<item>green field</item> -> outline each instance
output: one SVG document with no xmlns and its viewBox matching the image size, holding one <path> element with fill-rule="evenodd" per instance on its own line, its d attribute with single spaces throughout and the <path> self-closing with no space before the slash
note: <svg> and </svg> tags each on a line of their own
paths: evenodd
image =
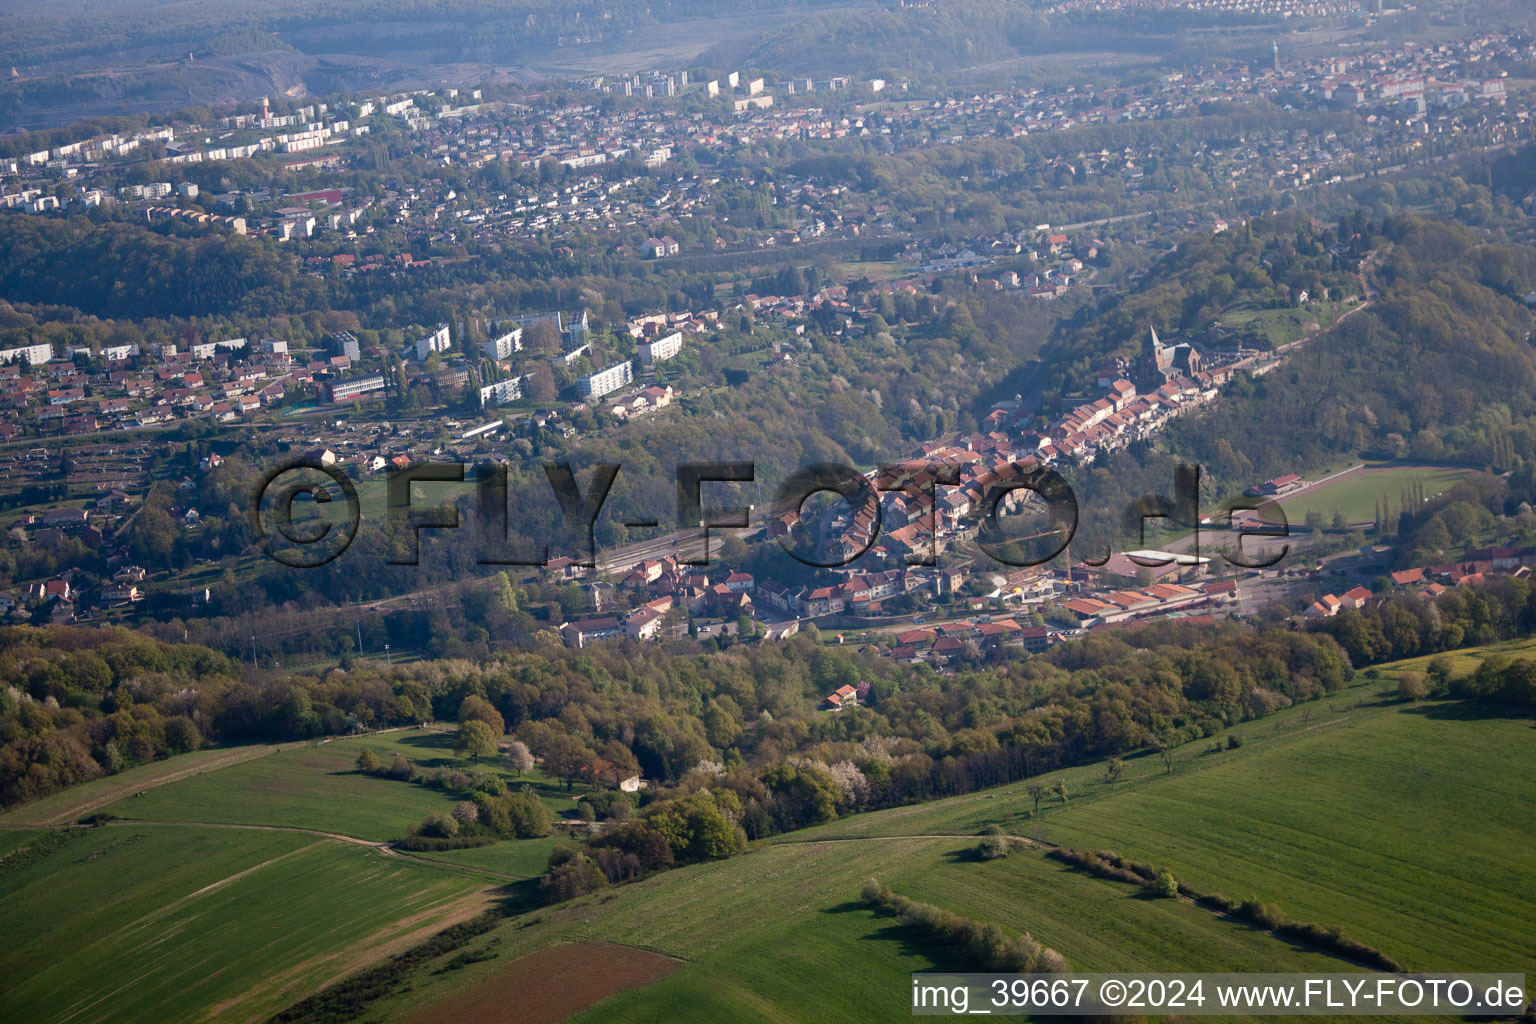
<svg viewBox="0 0 1536 1024">
<path fill-rule="evenodd" d="M 1445 701 L 1406 706 L 1390 697 L 1396 666 L 1329 699 L 1233 728 L 1243 745 L 1211 754 L 1209 740 L 1179 748 L 1171 775 L 1158 757 L 1134 757 L 1117 788 L 1104 783 L 1101 764 L 1061 771 L 1071 796 L 1035 818 L 1023 783 L 914 807 L 865 814 L 778 838 L 735 860 L 682 869 L 508 922 L 497 935 L 497 959 L 421 985 L 379 1006 L 386 1019 L 408 1021 L 417 1008 L 493 976 L 498 963 L 559 942 L 601 939 L 644 947 L 686 960 L 684 968 L 650 987 L 620 993 L 574 1019 L 580 1022 L 883 1019 L 905 1012 L 906 974 L 961 966 L 856 903 L 858 886 L 870 875 L 906 895 L 1036 936 L 1087 970 L 1354 970 L 1344 962 L 1182 902 L 1146 899 L 1133 887 L 1073 872 L 1029 848 L 988 864 L 967 857 L 975 832 L 996 823 L 1019 835 L 1082 848 L 1111 849 L 1166 866 L 1197 888 L 1276 903 L 1293 919 L 1337 926 L 1415 969 L 1536 972 L 1536 861 L 1530 855 L 1530 822 L 1536 809 L 1536 734 L 1527 720 L 1484 716 L 1475 706 Z"/>
<path fill-rule="evenodd" d="M 431 852 L 423 855 L 437 860 L 522 878 L 538 877 L 547 871 L 549 855 L 557 845 L 574 846 L 580 841 L 564 836 L 554 835 L 550 837 L 518 840 L 507 840 L 487 846 L 463 849 Z"/>
<path fill-rule="evenodd" d="M 1394 512 L 1400 510 L 1403 487 L 1422 484 L 1426 499 L 1449 489 L 1471 471 L 1452 467 L 1370 467 L 1354 475 L 1279 501 L 1289 522 L 1300 525 L 1309 511 L 1318 511 L 1330 522 L 1336 511 L 1352 524 L 1369 523 L 1374 520 L 1377 501 L 1386 499 Z"/>
<path fill-rule="evenodd" d="M 418 941 L 427 934 L 488 904 L 485 881 L 467 874 L 413 864 L 369 849 L 291 832 L 132 825 L 47 833 L 59 846 L 31 863 L 0 862 L 0 932 L 7 937 L 0 955 L 0 1019 L 35 1024 L 57 1021 L 167 1022 L 262 1017 L 384 952 Z"/>
<path fill-rule="evenodd" d="M 1430 662 L 1439 658 L 1447 662 L 1454 677 L 1474 672 L 1486 656 L 1499 655 L 1515 658 L 1527 658 L 1536 656 L 1536 638 L 1525 638 L 1440 654 L 1408 659 L 1381 666 L 1377 671 L 1385 677 L 1395 681 L 1400 672 L 1409 671 L 1423 672 Z"/>
<path fill-rule="evenodd" d="M 430 813 L 448 812 L 456 800 L 438 789 L 363 775 L 353 765 L 365 747 L 387 759 L 400 752 L 422 767 L 476 767 L 453 756 L 451 732 L 407 730 L 317 744 L 206 750 L 131 770 L 14 810 L 0 824 L 0 932 L 8 936 L 0 961 L 4 978 L 0 1021 L 164 1021 L 262 1017 L 336 979 L 485 908 L 508 880 L 542 875 L 556 839 L 508 841 L 479 849 L 393 855 L 367 846 L 399 837 Z M 556 784 L 538 774 L 508 782 L 533 785 L 557 815 L 574 808 L 574 800 Z M 37 822 L 66 823 L 96 809 L 120 819 L 104 829 L 26 829 Z M 345 842 L 309 833 L 331 833 L 365 842 Z M 497 762 L 478 769 L 506 774 Z"/>
<path fill-rule="evenodd" d="M 1064 773 L 1071 798 L 1066 808 L 1051 801 L 1036 820 L 1023 784 L 924 805 L 861 816 L 810 831 L 819 837 L 972 833 L 989 824 L 1061 845 L 1114 851 L 1165 866 L 1196 888 L 1276 903 L 1292 918 L 1338 926 L 1414 969 L 1536 971 L 1536 859 L 1529 856 L 1532 815 L 1536 812 L 1536 736 L 1527 720 L 1483 716 L 1466 704 L 1440 703 L 1412 706 L 1373 701 L 1357 707 L 1360 688 L 1312 709 L 1311 721 L 1302 722 L 1303 708 L 1233 731 L 1248 738 L 1242 749 L 1207 755 L 1199 743 L 1184 748 L 1171 776 L 1157 758 L 1128 761 L 1125 780 L 1112 792 L 1096 766 Z"/>
<path fill-rule="evenodd" d="M 1320 329 L 1337 321 L 1341 315 L 1360 303 L 1356 296 L 1344 301 L 1313 301 L 1302 307 L 1288 307 L 1271 309 L 1234 308 L 1224 311 L 1220 317 L 1220 325 L 1228 330 L 1261 335 L 1275 348 L 1317 333 Z"/>
<path fill-rule="evenodd" d="M 432 813 L 447 814 L 457 801 L 441 790 L 362 774 L 354 769 L 358 752 L 367 747 L 386 760 L 401 752 L 423 769 L 446 767 L 502 774 L 511 785 L 533 784 L 556 817 L 574 809 L 579 789 L 568 796 L 557 784 L 537 774 L 519 779 L 504 771 L 499 762 L 476 765 L 453 757 L 451 732 L 408 730 L 287 749 L 273 755 L 197 774 L 107 804 L 101 809 L 122 819 L 298 827 L 380 842 L 404 837 L 407 829 Z M 35 819 L 21 818 L 16 824 L 30 824 Z M 174 766 L 179 758 L 162 764 Z"/>
<path fill-rule="evenodd" d="M 483 942 L 496 942 L 499 962 L 561 941 L 600 940 L 633 945 L 685 959 L 685 967 L 651 987 L 624 992 L 572 1019 L 587 1024 L 668 1020 L 702 1024 L 746 1020 L 890 1020 L 906 1014 L 910 972 L 964 967 L 949 953 L 924 942 L 856 902 L 863 881 L 873 875 L 900 892 L 1035 935 L 1085 969 L 1168 969 L 1197 966 L 1284 970 L 1339 970 L 1340 964 L 1181 902 L 1140 899 L 1135 890 L 1076 874 L 1032 851 L 983 865 L 966 855 L 975 840 L 935 838 L 774 845 L 732 860 L 666 872 L 649 880 L 512 920 Z M 420 976 L 417 988 L 382 1007 L 386 1019 L 407 1020 L 416 1009 L 495 973 L 497 961 L 472 966 L 445 979 Z"/>
<path fill-rule="evenodd" d="M 444 792 L 393 780 L 365 776 L 354 769 L 355 754 L 329 745 L 292 750 L 187 778 L 108 805 L 104 811 L 125 819 L 289 826 L 336 833 L 377 842 L 403 837 L 409 825 L 419 823 L 430 813 L 448 813 L 454 804 Z"/>
<path fill-rule="evenodd" d="M 0 827 L 68 824 L 124 797 L 184 778 L 269 754 L 282 748 L 269 745 L 211 748 L 134 767 L 115 775 L 93 780 L 12 809 L 0 815 Z"/>
<path fill-rule="evenodd" d="M 1395 673 L 1419 662 L 1387 666 L 1332 697 L 1233 728 L 1239 748 L 1199 741 L 1175 750 L 1171 774 L 1157 756 L 1129 757 L 1124 780 L 1111 789 L 1099 764 L 1061 771 L 1070 799 L 1035 816 L 1023 783 L 916 806 L 865 814 L 779 837 L 735 859 L 679 869 L 551 908 L 525 912 L 412 973 L 404 986 L 367 1009 L 363 1019 L 409 1021 L 418 1010 L 494 976 L 510 959 L 567 941 L 599 940 L 639 946 L 683 960 L 681 969 L 650 986 L 621 992 L 571 1019 L 583 1023 L 670 1021 L 887 1019 L 906 1014 L 910 972 L 966 966 L 856 901 L 863 880 L 873 876 L 903 894 L 1040 939 L 1082 970 L 1356 971 L 1350 964 L 1183 901 L 1148 899 L 1134 887 L 1072 871 L 1030 846 L 986 864 L 969 856 L 976 832 L 993 823 L 1028 839 L 1117 852 L 1168 867 L 1194 887 L 1276 903 L 1293 919 L 1338 926 L 1415 970 L 1536 971 L 1536 859 L 1530 856 L 1530 822 L 1536 807 L 1536 732 L 1527 720 L 1485 716 L 1471 703 L 1396 701 Z M 107 807 L 113 814 L 143 819 L 90 830 L 0 830 L 0 972 L 0 1019 L 34 1021 L 254 1019 L 272 1012 L 487 905 L 493 885 L 541 873 L 556 837 L 411 857 L 274 827 L 314 829 L 382 841 L 452 801 L 438 790 L 358 775 L 351 767 L 359 749 L 406 753 L 420 765 L 455 764 L 444 732 L 408 730 L 302 747 L 238 762 L 185 775 Z M 245 823 L 247 828 L 168 824 L 169 820 Z M 570 800 L 546 780 L 536 780 L 547 800 Z M 1463 672 L 1485 651 L 1453 656 Z M 140 771 L 167 772 L 178 759 Z"/>
</svg>

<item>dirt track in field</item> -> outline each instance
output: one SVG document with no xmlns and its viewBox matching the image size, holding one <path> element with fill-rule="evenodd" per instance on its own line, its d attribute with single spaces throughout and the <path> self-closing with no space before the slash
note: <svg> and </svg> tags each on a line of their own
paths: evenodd
<svg viewBox="0 0 1536 1024">
<path fill-rule="evenodd" d="M 651 952 L 609 942 L 564 944 L 544 949 L 510 962 L 486 980 L 416 1014 L 410 1021 L 416 1024 L 554 1024 L 620 991 L 654 983 L 681 966 L 680 961 Z"/>
<path fill-rule="evenodd" d="M 76 795 L 77 799 L 50 807 L 48 811 L 40 813 L 29 805 L 22 805 L 6 815 L 4 827 L 37 828 L 65 825 L 108 805 L 163 785 L 281 751 L 305 745 L 301 743 L 263 744 L 233 747 L 215 756 L 195 759 L 192 763 L 183 765 L 174 759 L 154 764 L 165 769 L 161 774 L 137 776 L 116 780 L 110 785 Z"/>
</svg>

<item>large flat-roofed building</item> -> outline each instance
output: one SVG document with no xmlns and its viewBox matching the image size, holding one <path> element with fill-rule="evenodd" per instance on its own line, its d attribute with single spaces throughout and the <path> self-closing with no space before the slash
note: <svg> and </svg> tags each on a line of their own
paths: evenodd
<svg viewBox="0 0 1536 1024">
<path fill-rule="evenodd" d="M 579 393 L 588 397 L 599 397 L 612 392 L 632 382 L 634 378 L 631 360 L 624 360 L 577 381 L 576 387 Z"/>
<path fill-rule="evenodd" d="M 51 361 L 53 354 L 52 346 L 48 343 L 35 344 L 0 350 L 0 365 L 15 363 L 26 363 L 30 365 L 41 365 Z"/>
<path fill-rule="evenodd" d="M 490 327 L 493 332 L 510 323 L 520 328 L 526 328 L 546 320 L 553 320 L 557 330 L 564 336 L 563 347 L 566 353 L 585 346 L 590 328 L 588 313 L 583 308 L 579 313 L 568 316 L 560 311 L 552 311 L 512 315 L 495 321 Z"/>
<path fill-rule="evenodd" d="M 521 385 L 522 377 L 513 377 L 506 380 L 492 383 L 480 388 L 480 397 L 483 406 L 491 406 L 503 404 L 517 400 L 522 397 Z"/>
<path fill-rule="evenodd" d="M 448 324 L 440 324 L 434 329 L 415 341 L 417 360 L 425 360 L 430 354 L 447 350 L 451 346 L 450 330 Z"/>
<path fill-rule="evenodd" d="M 504 360 L 522 348 L 522 327 L 519 326 L 508 332 L 489 338 L 485 343 L 485 355 L 494 360 Z"/>
<path fill-rule="evenodd" d="M 642 362 L 649 365 L 669 359 L 677 355 L 681 351 L 683 336 L 681 331 L 675 331 L 662 337 L 644 340 L 639 343 L 638 350 Z"/>
<path fill-rule="evenodd" d="M 355 362 L 361 358 L 361 350 L 359 340 L 347 330 L 337 331 L 333 338 L 336 346 L 342 355 Z"/>
<path fill-rule="evenodd" d="M 324 392 L 329 402 L 338 403 L 363 400 L 373 393 L 382 392 L 385 387 L 385 380 L 382 372 L 369 375 L 323 385 Z"/>
</svg>

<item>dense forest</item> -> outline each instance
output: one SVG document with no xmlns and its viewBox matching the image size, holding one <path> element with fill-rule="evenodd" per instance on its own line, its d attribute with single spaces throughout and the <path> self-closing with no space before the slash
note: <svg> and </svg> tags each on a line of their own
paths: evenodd
<svg viewBox="0 0 1536 1024">
<path fill-rule="evenodd" d="M 577 779 L 600 763 L 632 762 L 648 777 L 673 785 L 701 770 L 737 795 L 736 823 L 752 838 L 829 819 L 841 813 L 922 800 L 1012 781 L 1076 761 L 1169 746 L 1335 692 L 1361 667 L 1391 658 L 1429 654 L 1536 633 L 1536 598 L 1528 581 L 1509 579 L 1430 598 L 1405 595 L 1368 612 L 1345 612 L 1316 631 L 1264 630 L 1232 622 L 1215 628 L 1173 622 L 1097 634 L 1040 656 L 977 651 L 951 677 L 822 644 L 812 631 L 781 644 L 738 645 L 706 656 L 692 642 L 642 647 L 626 644 L 571 652 L 549 637 L 532 651 L 389 666 L 358 660 L 313 676 L 252 669 L 198 645 L 159 642 L 121 628 L 11 627 L 0 630 L 0 741 L 0 799 L 10 805 L 131 765 L 208 744 L 300 739 L 462 716 L 467 703 L 525 743 L 552 773 Z M 1532 674 L 1506 660 L 1463 680 L 1432 672 L 1434 692 L 1533 706 Z M 861 705 L 833 715 L 815 710 L 822 696 L 844 684 L 856 687 Z"/>
</svg>

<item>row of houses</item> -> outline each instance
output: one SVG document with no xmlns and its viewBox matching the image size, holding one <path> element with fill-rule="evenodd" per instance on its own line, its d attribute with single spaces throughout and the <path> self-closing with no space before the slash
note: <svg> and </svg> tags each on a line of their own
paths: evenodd
<svg viewBox="0 0 1536 1024">
<path fill-rule="evenodd" d="M 1437 597 L 1453 587 L 1480 585 L 1492 576 L 1505 575 L 1520 578 L 1529 577 L 1536 562 L 1536 547 L 1496 547 L 1468 550 L 1461 561 L 1408 568 L 1390 573 L 1389 578 L 1394 589 L 1421 593 L 1430 597 Z M 1303 613 L 1305 618 L 1315 619 L 1332 617 L 1345 610 L 1362 608 L 1377 598 L 1373 591 L 1363 586 L 1357 586 L 1340 595 L 1326 594 L 1308 606 Z"/>
<path fill-rule="evenodd" d="M 710 574 L 671 557 L 642 561 L 623 577 L 618 586 L 643 598 L 638 606 L 626 613 L 603 615 L 561 623 L 560 632 L 568 647 L 581 648 L 594 641 L 619 637 L 642 641 L 656 638 L 661 634 L 664 617 L 675 610 L 691 616 L 713 616 L 729 618 L 752 613 L 756 581 L 749 573 L 721 571 Z M 567 573 L 575 565 L 565 558 L 550 563 L 546 570 Z M 596 584 L 590 590 L 593 602 L 600 607 L 604 602 L 603 593 L 608 584 Z"/>
<path fill-rule="evenodd" d="M 883 613 L 882 602 L 891 597 L 907 593 L 911 588 L 928 584 L 928 578 L 915 573 L 904 566 L 876 572 L 850 574 L 841 584 L 804 587 L 792 590 L 775 581 L 764 581 L 759 589 L 760 597 L 764 605 L 798 617 L 813 618 L 830 615 L 876 616 Z"/>
</svg>

